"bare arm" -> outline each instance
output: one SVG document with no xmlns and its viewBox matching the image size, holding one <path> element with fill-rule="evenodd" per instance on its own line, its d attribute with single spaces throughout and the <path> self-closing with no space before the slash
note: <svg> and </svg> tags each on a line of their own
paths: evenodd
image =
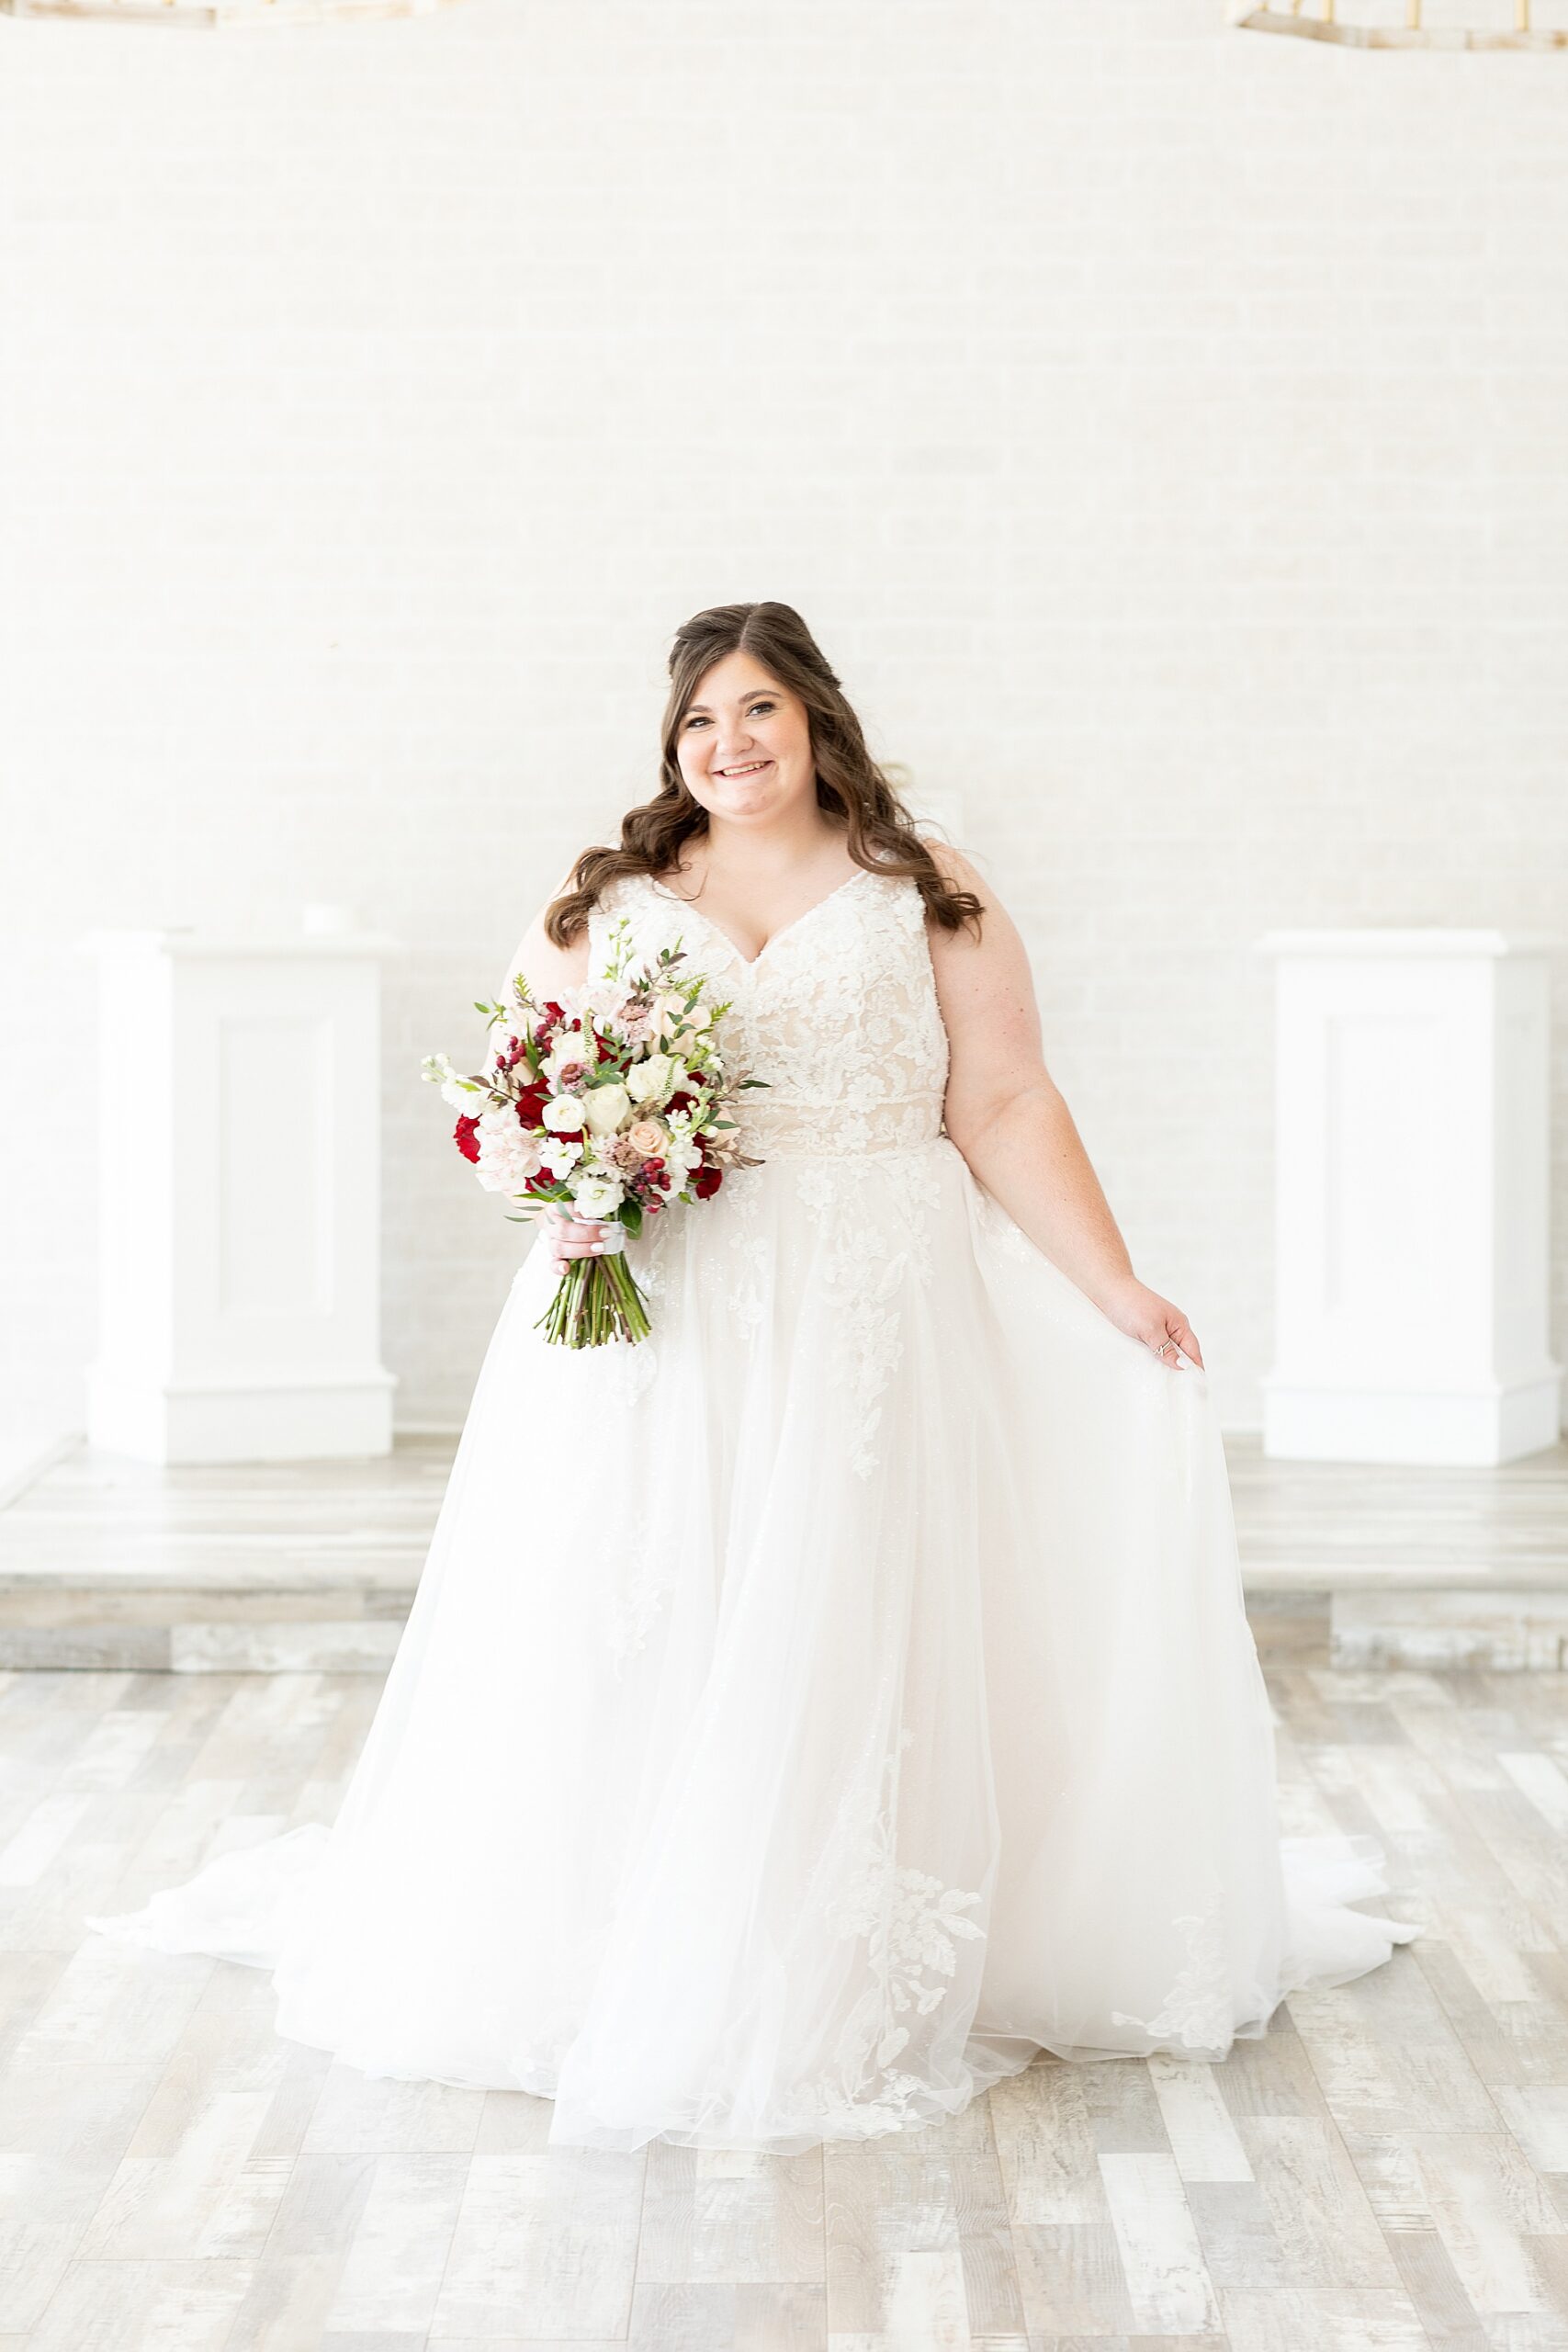
<svg viewBox="0 0 1568 2352">
<path fill-rule="evenodd" d="M 928 922 L 932 965 L 951 1051 L 944 1115 L 948 1134 L 978 1180 L 1026 1234 L 1119 1329 L 1157 1349 L 1167 1343 L 1162 1360 L 1175 1369 L 1183 1351 L 1201 1366 L 1199 1346 L 1181 1311 L 1137 1280 L 1125 1245 L 1071 1114 L 1044 1062 L 1039 1015 L 1026 950 L 1015 926 L 992 888 L 957 851 L 934 842 L 932 851 L 952 880 L 976 892 L 985 906 L 980 941 L 967 928 L 953 933 Z"/>
</svg>

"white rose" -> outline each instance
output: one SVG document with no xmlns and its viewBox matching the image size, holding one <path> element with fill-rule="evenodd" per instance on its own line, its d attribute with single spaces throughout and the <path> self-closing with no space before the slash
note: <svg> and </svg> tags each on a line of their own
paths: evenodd
<svg viewBox="0 0 1568 2352">
<path fill-rule="evenodd" d="M 611 1217 L 625 1198 L 624 1188 L 617 1181 L 605 1177 L 588 1176 L 582 1179 L 574 1192 L 574 1206 L 579 1216 L 585 1219 L 601 1220 Z"/>
<path fill-rule="evenodd" d="M 674 1067 L 671 1057 L 659 1052 L 631 1065 L 626 1080 L 626 1091 L 632 1100 L 639 1103 L 661 1102 L 671 1090 L 671 1079 Z"/>
<path fill-rule="evenodd" d="M 581 1098 L 572 1095 L 555 1096 L 545 1104 L 542 1117 L 544 1125 L 555 1133 L 580 1131 L 583 1124 L 583 1105 Z"/>
<path fill-rule="evenodd" d="M 618 1081 L 587 1090 L 581 1099 L 581 1108 L 588 1130 L 596 1136 L 613 1135 L 619 1129 L 630 1108 L 627 1088 Z"/>
</svg>

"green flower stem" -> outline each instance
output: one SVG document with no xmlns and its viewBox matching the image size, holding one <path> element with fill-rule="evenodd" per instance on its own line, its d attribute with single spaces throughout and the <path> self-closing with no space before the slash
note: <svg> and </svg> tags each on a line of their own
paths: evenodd
<svg viewBox="0 0 1568 2352">
<path fill-rule="evenodd" d="M 547 1340 L 577 1348 L 604 1344 L 620 1337 L 634 1344 L 649 1336 L 651 1329 L 645 1300 L 622 1251 L 594 1259 L 575 1259 L 567 1265 L 547 1310 L 535 1324 L 545 1329 Z"/>
<path fill-rule="evenodd" d="M 610 1287 L 618 1297 L 622 1327 L 627 1338 L 635 1342 L 649 1335 L 651 1326 L 647 1312 L 647 1303 L 629 1268 L 623 1250 L 600 1261 L 603 1272 L 608 1276 Z"/>
</svg>

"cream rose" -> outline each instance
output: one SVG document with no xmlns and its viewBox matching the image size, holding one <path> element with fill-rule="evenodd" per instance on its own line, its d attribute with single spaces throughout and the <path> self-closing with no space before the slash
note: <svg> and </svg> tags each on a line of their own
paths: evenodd
<svg viewBox="0 0 1568 2352">
<path fill-rule="evenodd" d="M 662 1153 L 670 1141 L 667 1131 L 660 1120 L 643 1119 L 636 1123 L 628 1131 L 626 1141 L 644 1158 Z"/>
<path fill-rule="evenodd" d="M 613 1135 L 618 1131 L 631 1106 L 626 1085 L 616 1082 L 586 1090 L 581 1100 L 581 1109 L 589 1132 L 597 1136 Z"/>
<path fill-rule="evenodd" d="M 632 1065 L 626 1075 L 626 1090 L 632 1100 L 641 1104 L 663 1102 L 671 1091 L 674 1064 L 670 1054 L 658 1053 Z"/>
</svg>

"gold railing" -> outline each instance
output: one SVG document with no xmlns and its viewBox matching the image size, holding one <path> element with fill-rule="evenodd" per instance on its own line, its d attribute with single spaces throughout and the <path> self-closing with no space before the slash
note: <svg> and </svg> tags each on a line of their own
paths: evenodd
<svg viewBox="0 0 1568 2352">
<path fill-rule="evenodd" d="M 1543 25 L 1532 21 L 1532 0 L 1512 0 L 1511 10 L 1499 6 L 1489 22 L 1483 7 L 1428 9 L 1426 0 L 1404 0 L 1403 23 L 1393 21 L 1394 10 L 1379 11 L 1362 0 L 1281 0 L 1281 5 L 1249 7 L 1234 19 L 1241 28 L 1278 33 L 1364 48 L 1568 51 L 1568 24 Z"/>
<path fill-rule="evenodd" d="M 361 19 L 431 16 L 456 0 L 0 0 L 0 12 L 20 18 L 66 18 L 216 28 L 272 25 L 344 22 Z"/>
</svg>

